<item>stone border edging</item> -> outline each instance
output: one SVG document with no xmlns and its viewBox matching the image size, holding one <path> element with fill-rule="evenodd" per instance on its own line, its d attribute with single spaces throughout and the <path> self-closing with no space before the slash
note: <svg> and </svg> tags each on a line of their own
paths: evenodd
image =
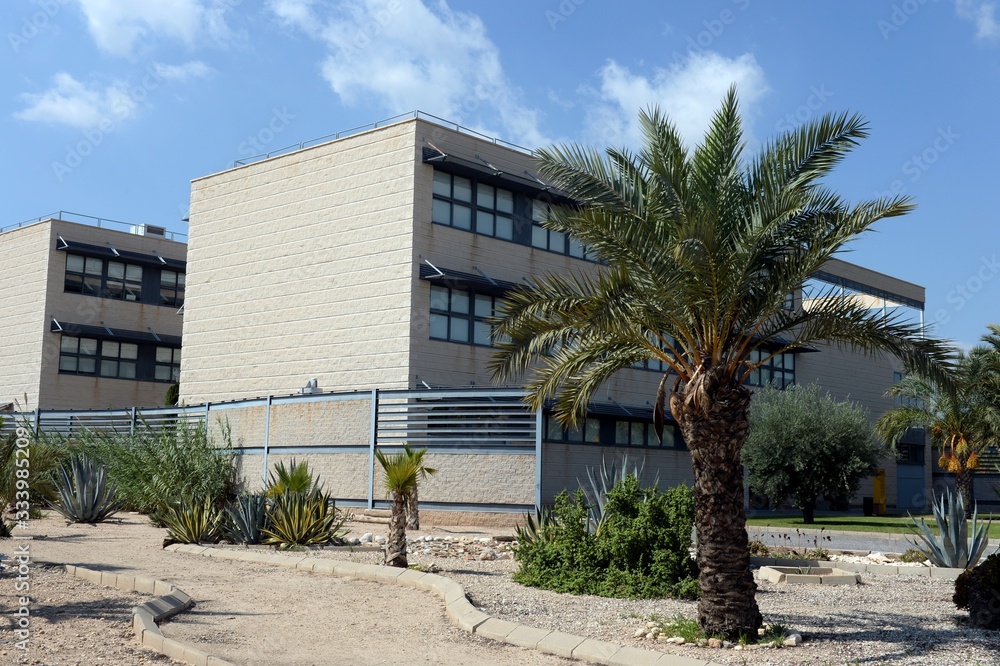
<svg viewBox="0 0 1000 666">
<path fill-rule="evenodd" d="M 836 568 L 855 573 L 870 573 L 888 575 L 927 577 L 948 580 L 954 580 L 965 570 L 957 568 L 914 566 L 900 566 L 876 564 L 868 564 L 834 561 L 814 560 L 762 557 L 750 557 L 751 565 L 756 566 L 827 567 Z"/>
<path fill-rule="evenodd" d="M 455 581 L 441 575 L 410 569 L 404 569 L 305 556 L 252 552 L 242 553 L 230 550 L 187 544 L 173 544 L 165 548 L 171 551 L 217 558 L 286 567 L 309 572 L 399 585 L 432 592 L 444 600 L 446 613 L 452 623 L 464 631 L 498 641 L 555 655 L 608 666 L 721 666 L 714 662 L 612 643 L 565 633 L 536 628 L 495 618 L 475 608 L 468 600 L 463 587 Z"/>
<path fill-rule="evenodd" d="M 196 666 L 236 666 L 231 663 L 164 636 L 157 624 L 194 606 L 192 598 L 178 587 L 166 582 L 144 577 L 123 575 L 91 569 L 80 566 L 38 560 L 37 564 L 62 567 L 67 574 L 97 585 L 108 586 L 123 590 L 159 596 L 132 608 L 132 626 L 137 642 L 169 658 Z"/>
</svg>

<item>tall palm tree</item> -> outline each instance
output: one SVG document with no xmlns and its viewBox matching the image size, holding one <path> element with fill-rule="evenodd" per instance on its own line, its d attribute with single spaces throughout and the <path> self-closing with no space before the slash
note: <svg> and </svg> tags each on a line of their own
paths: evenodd
<svg viewBox="0 0 1000 666">
<path fill-rule="evenodd" d="M 384 472 L 384 483 L 387 493 L 392 496 L 392 503 L 385 561 L 385 565 L 408 568 L 406 537 L 406 512 L 408 495 L 418 486 L 420 474 L 420 462 L 408 452 L 389 455 L 376 449 L 375 455 Z"/>
<path fill-rule="evenodd" d="M 656 108 L 639 114 L 644 142 L 638 153 L 610 148 L 605 153 L 579 146 L 555 147 L 537 152 L 540 172 L 577 204 L 554 212 L 544 224 L 585 244 L 603 265 L 594 274 L 540 277 L 510 294 L 498 313 L 494 335 L 498 349 L 490 369 L 498 382 L 524 376 L 532 407 L 539 408 L 554 396 L 554 414 L 565 425 L 579 422 L 597 388 L 618 371 L 649 358 L 661 359 L 670 369 L 660 383 L 653 420 L 661 433 L 668 405 L 690 449 L 695 476 L 696 520 L 701 597 L 698 614 L 701 627 L 713 634 L 756 636 L 761 622 L 749 560 L 739 456 L 747 435 L 750 392 L 743 384 L 750 372 L 778 354 L 821 341 L 832 341 L 873 355 L 886 351 L 935 376 L 947 372 L 946 346 L 924 336 L 920 327 L 870 309 L 860 299 L 823 297 L 787 310 L 785 300 L 845 244 L 883 218 L 903 215 L 913 206 L 903 197 L 850 204 L 819 183 L 867 133 L 866 121 L 854 114 L 829 115 L 770 140 L 751 161 L 743 161 L 744 142 L 736 90 L 732 87 L 713 118 L 702 144 L 688 152 L 674 126 Z M 751 361 L 754 350 L 764 351 L 760 363 Z"/>
<path fill-rule="evenodd" d="M 888 391 L 902 403 L 881 416 L 875 424 L 876 435 L 893 446 L 912 428 L 925 427 L 935 446 L 941 449 L 938 465 L 955 476 L 955 484 L 964 501 L 967 515 L 971 517 L 974 510 L 973 476 L 980 463 L 980 458 L 987 447 L 997 444 L 997 434 L 1000 430 L 1000 335 L 1000 327 L 991 324 L 992 333 L 983 337 L 985 344 L 973 348 L 968 355 L 959 355 L 954 380 L 949 389 L 943 389 L 926 378 L 918 376 L 906 377 Z"/>
<path fill-rule="evenodd" d="M 418 495 L 419 487 L 419 483 L 414 485 L 407 496 L 406 517 L 406 529 L 419 530 L 419 510 L 418 503 L 419 499 Z M 437 469 L 425 466 L 423 462 L 427 449 L 413 450 L 404 444 L 404 454 L 412 458 L 414 463 L 418 469 L 418 475 L 419 479 L 424 479 L 429 476 L 437 473 Z"/>
</svg>

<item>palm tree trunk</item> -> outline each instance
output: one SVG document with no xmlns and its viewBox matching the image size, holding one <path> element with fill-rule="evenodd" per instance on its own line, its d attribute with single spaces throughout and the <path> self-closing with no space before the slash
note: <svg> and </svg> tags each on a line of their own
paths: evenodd
<svg viewBox="0 0 1000 666">
<path fill-rule="evenodd" d="M 724 636 L 734 641 L 743 636 L 755 638 L 763 620 L 755 599 L 756 587 L 751 570 L 746 519 L 743 503 L 743 479 L 740 456 L 747 435 L 750 392 L 741 386 L 721 386 L 711 398 L 708 413 L 693 405 L 673 409 L 691 452 L 695 478 L 697 557 L 701 597 L 698 608 L 698 622 L 705 633 Z"/>
<path fill-rule="evenodd" d="M 406 508 L 407 500 L 406 493 L 394 492 L 389 527 L 385 565 L 403 568 L 408 568 L 406 537 Z"/>
<path fill-rule="evenodd" d="M 965 509 L 967 519 L 971 518 L 974 508 L 973 476 L 974 471 L 968 468 L 963 464 L 961 471 L 957 472 L 955 478 L 956 490 L 962 497 Z"/>
<path fill-rule="evenodd" d="M 418 494 L 418 489 L 415 485 L 407 495 L 406 516 L 406 528 L 412 530 L 419 530 Z"/>
</svg>

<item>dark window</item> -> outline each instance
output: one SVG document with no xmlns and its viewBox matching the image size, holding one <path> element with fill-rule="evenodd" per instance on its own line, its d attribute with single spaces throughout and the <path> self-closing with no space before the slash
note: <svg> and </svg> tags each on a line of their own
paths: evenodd
<svg viewBox="0 0 1000 666">
<path fill-rule="evenodd" d="M 138 345 L 134 343 L 122 343 L 106 340 L 102 340 L 101 345 L 100 375 L 104 377 L 130 379 L 136 379 L 136 366 L 138 358 Z"/>
<path fill-rule="evenodd" d="M 105 260 L 77 255 L 66 254 L 66 269 L 64 287 L 66 292 L 79 293 L 118 300 L 140 301 L 142 294 L 143 270 L 141 266 L 118 261 Z"/>
<path fill-rule="evenodd" d="M 162 347 L 156 347 L 155 354 L 155 368 L 154 377 L 156 381 L 164 381 L 175 382 L 179 381 L 180 371 L 181 350 L 176 348 Z"/>
<path fill-rule="evenodd" d="M 514 239 L 513 223 L 514 203 L 514 192 L 470 179 L 435 170 L 434 177 L 432 222 L 510 241 Z"/>
<path fill-rule="evenodd" d="M 60 344 L 60 358 L 59 369 L 61 373 L 93 375 L 97 374 L 97 366 L 99 341 L 91 338 L 80 338 L 63 335 Z"/>
<path fill-rule="evenodd" d="M 430 323 L 430 338 L 473 344 L 483 346 L 491 346 L 491 328 L 486 320 L 494 314 L 498 299 L 489 295 L 435 285 L 431 285 Z"/>
<path fill-rule="evenodd" d="M 160 279 L 159 302 L 163 305 L 175 307 L 181 307 L 184 303 L 185 281 L 185 273 L 162 269 Z"/>
<path fill-rule="evenodd" d="M 71 336 L 62 334 L 60 344 L 59 372 L 63 374 L 75 374 L 144 381 L 155 381 L 174 382 L 179 375 L 180 349 L 113 340 Z"/>
<path fill-rule="evenodd" d="M 795 355 L 790 352 L 784 352 L 770 358 L 759 367 L 751 372 L 746 382 L 747 385 L 758 387 L 773 384 L 776 388 L 783 389 L 795 383 Z M 762 359 L 767 358 L 771 352 L 755 350 L 750 353 L 749 361 L 754 364 L 760 363 Z"/>
<path fill-rule="evenodd" d="M 179 307 L 183 305 L 185 277 L 184 272 L 149 267 L 111 259 L 103 259 L 72 254 L 67 254 L 64 287 L 65 291 L 110 299 L 149 303 Z M 146 290 L 142 289 L 146 281 Z M 160 286 L 157 292 L 157 280 Z"/>
<path fill-rule="evenodd" d="M 432 222 L 471 231 L 473 227 L 473 185 L 472 180 L 435 170 L 434 175 Z"/>
<path fill-rule="evenodd" d="M 573 428 L 563 427 L 552 414 L 545 414 L 543 438 L 548 442 L 556 442 L 613 446 L 670 448 L 684 449 L 685 445 L 674 424 L 665 425 L 662 445 L 656 435 L 653 423 L 644 421 L 619 419 L 608 416 L 587 417 L 580 426 Z"/>
</svg>

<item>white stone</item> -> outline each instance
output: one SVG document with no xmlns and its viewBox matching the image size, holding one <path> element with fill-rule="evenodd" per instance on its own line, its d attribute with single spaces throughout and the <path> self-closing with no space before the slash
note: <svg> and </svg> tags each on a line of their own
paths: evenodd
<svg viewBox="0 0 1000 666">
<path fill-rule="evenodd" d="M 387 537 L 380 535 L 378 535 L 374 537 L 374 541 L 377 543 L 384 543 L 387 541 Z"/>
<path fill-rule="evenodd" d="M 635 638 L 639 638 L 644 636 L 646 632 L 646 628 L 639 628 L 634 632 L 633 637 Z"/>
<path fill-rule="evenodd" d="M 359 540 L 360 543 L 368 543 L 372 542 L 373 538 L 373 534 L 371 533 L 364 533 Z"/>
<path fill-rule="evenodd" d="M 790 647 L 798 646 L 802 641 L 801 635 L 797 633 L 793 633 L 786 638 L 783 642 L 783 645 Z"/>
</svg>

